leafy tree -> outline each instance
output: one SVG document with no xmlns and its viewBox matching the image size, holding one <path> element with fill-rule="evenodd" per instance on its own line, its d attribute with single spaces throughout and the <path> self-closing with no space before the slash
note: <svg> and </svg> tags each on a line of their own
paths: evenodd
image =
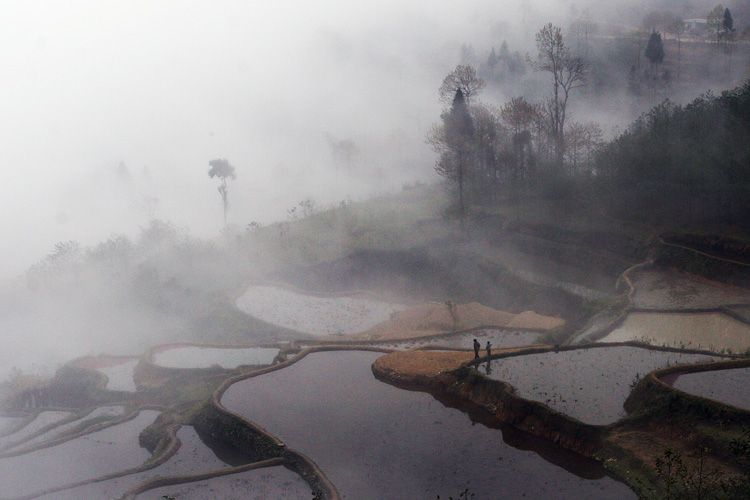
<svg viewBox="0 0 750 500">
<path fill-rule="evenodd" d="M 545 25 L 535 36 L 538 51 L 537 58 L 533 62 L 529 57 L 529 62 L 535 70 L 547 72 L 552 76 L 553 84 L 553 93 L 544 106 L 547 131 L 554 145 L 555 159 L 558 166 L 563 164 L 565 148 L 564 133 L 568 100 L 572 91 L 584 85 L 587 69 L 587 65 L 584 58 L 571 55 L 569 48 L 564 43 L 561 29 L 551 24 Z"/>
<path fill-rule="evenodd" d="M 446 103 L 454 102 L 457 90 L 461 90 L 462 98 L 468 105 L 473 97 L 479 94 L 485 86 L 485 81 L 477 77 L 476 69 L 468 65 L 458 65 L 455 70 L 447 75 L 439 89 L 440 100 Z"/>
<path fill-rule="evenodd" d="M 645 51 L 645 55 L 651 64 L 658 64 L 662 62 L 665 55 L 663 41 L 660 33 L 656 31 L 653 31 L 650 36 Z"/>
<path fill-rule="evenodd" d="M 227 179 L 236 179 L 235 168 L 229 163 L 227 159 L 214 159 L 208 162 L 210 167 L 208 174 L 211 179 L 212 178 L 216 177 L 220 179 L 221 183 L 218 189 L 222 199 L 223 205 L 224 223 L 226 226 L 226 221 L 228 206 L 228 200 Z"/>
</svg>

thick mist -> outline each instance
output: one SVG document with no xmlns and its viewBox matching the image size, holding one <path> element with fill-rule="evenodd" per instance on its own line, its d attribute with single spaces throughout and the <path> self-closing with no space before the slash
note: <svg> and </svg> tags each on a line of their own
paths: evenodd
<svg viewBox="0 0 750 500">
<path fill-rule="evenodd" d="M 0 63 L 4 69 L 2 96 L 2 167 L 6 180 L 0 205 L 5 243 L 0 250 L 1 280 L 12 280 L 37 263 L 52 264 L 62 248 L 78 248 L 83 263 L 104 255 L 96 267 L 70 268 L 43 280 L 39 290 L 27 274 L 4 291 L 0 301 L 1 329 L 14 342 L 0 361 L 0 378 L 23 357 L 23 370 L 33 371 L 34 364 L 48 368 L 82 354 L 107 352 L 139 354 L 144 346 L 180 339 L 198 305 L 211 299 L 204 291 L 217 286 L 217 277 L 239 281 L 256 271 L 246 255 L 221 255 L 223 220 L 218 181 L 207 176 L 209 160 L 226 157 L 236 169 L 237 179 L 228 182 L 228 235 L 248 235 L 248 224 L 287 220 L 302 200 L 312 200 L 318 210 L 397 191 L 419 182 L 436 182 L 435 155 L 424 141 L 430 125 L 439 120 L 442 106 L 437 91 L 444 77 L 460 62 L 482 67 L 490 50 L 505 42 L 518 62 L 535 53 L 534 34 L 548 21 L 567 28 L 583 12 L 609 33 L 639 28 L 645 9 L 675 8 L 654 1 L 636 10 L 630 3 L 608 4 L 545 1 L 399 2 L 395 0 L 362 3 L 327 0 L 320 2 L 133 2 L 116 6 L 89 1 L 58 3 L 43 0 L 10 5 L 0 20 Z M 602 89 L 593 84 L 571 100 L 571 117 L 577 121 L 596 120 L 609 138 L 666 94 L 632 97 L 613 76 Z M 497 108 L 515 95 L 539 102 L 550 90 L 548 76 L 526 68 L 516 77 L 490 84 L 480 99 Z M 708 87 L 701 82 L 676 88 L 669 98 L 686 101 Z M 696 1 L 681 7 L 684 18 L 702 16 L 713 4 Z M 343 253 L 351 236 L 342 217 L 340 247 L 331 253 Z M 591 57 L 606 55 L 603 39 L 591 41 Z M 624 46 L 622 58 L 640 57 L 636 43 Z M 155 232 L 169 244 L 152 246 L 144 239 Z M 133 246 L 118 247 L 114 235 L 125 235 Z M 177 263 L 163 262 L 170 250 L 181 255 Z M 619 61 L 603 60 L 601 73 Z M 54 247 L 57 242 L 77 242 L 72 247 Z M 356 222 L 376 224 L 360 213 Z M 154 221 L 169 221 L 170 225 L 153 227 Z"/>
</svg>

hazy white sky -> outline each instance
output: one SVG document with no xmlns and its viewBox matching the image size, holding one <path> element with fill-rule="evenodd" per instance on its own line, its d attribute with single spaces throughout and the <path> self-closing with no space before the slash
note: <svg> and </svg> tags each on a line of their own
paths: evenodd
<svg viewBox="0 0 750 500">
<path fill-rule="evenodd" d="M 466 39 L 487 37 L 493 23 L 514 16 L 516 2 L 378 1 L 135 1 L 126 2 L 29 0 L 7 4 L 0 19 L 0 114 L 1 168 L 5 179 L 0 205 L 3 215 L 0 229 L 5 236 L 0 256 L 4 269 L 0 276 L 16 275 L 48 252 L 56 241 L 73 239 L 90 245 L 114 233 L 133 234 L 149 220 L 139 201 L 145 196 L 157 198 L 156 217 L 171 220 L 201 236 L 215 235 L 221 227 L 221 207 L 216 181 L 207 177 L 209 159 L 228 158 L 237 168 L 238 180 L 230 184 L 230 221 L 243 226 L 253 220 L 266 222 L 284 217 L 286 210 L 308 196 L 323 204 L 399 187 L 403 182 L 430 177 L 432 158 L 422 139 L 429 124 L 440 115 L 436 90 L 445 74 L 456 64 L 457 47 Z M 362 167 L 350 176 L 335 171 L 324 133 L 339 138 L 354 138 L 361 150 Z M 125 162 L 130 177 L 117 175 L 119 162 Z"/>
</svg>

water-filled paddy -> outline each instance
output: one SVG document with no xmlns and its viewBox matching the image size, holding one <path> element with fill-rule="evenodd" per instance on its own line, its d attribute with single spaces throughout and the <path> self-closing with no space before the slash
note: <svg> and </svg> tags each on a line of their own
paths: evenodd
<svg viewBox="0 0 750 500">
<path fill-rule="evenodd" d="M 733 352 L 743 352 L 750 347 L 750 326 L 729 316 L 719 313 L 630 313 L 622 324 L 599 342 L 620 342 L 632 340 L 645 340 L 657 345 L 665 345 L 677 347 L 710 349 L 719 351 L 729 349 Z"/>
<path fill-rule="evenodd" d="M 628 346 L 614 346 L 603 348 L 591 348 L 517 356 L 490 361 L 490 374 L 486 370 L 487 363 L 480 364 L 479 370 L 491 378 L 508 382 L 513 386 L 519 396 L 543 403 L 555 410 L 566 414 L 586 423 L 601 425 L 610 424 L 626 415 L 622 405 L 632 389 L 632 381 L 656 369 L 677 364 L 692 363 L 719 358 L 703 355 L 660 351 Z"/>
<path fill-rule="evenodd" d="M 242 365 L 266 365 L 271 364 L 278 353 L 280 349 L 259 347 L 247 348 L 215 348 L 195 346 L 187 346 L 185 347 L 176 347 L 157 351 L 154 355 L 154 362 L 157 366 L 176 368 L 208 368 L 214 365 L 229 369 Z"/>
<path fill-rule="evenodd" d="M 112 365 L 101 367 L 97 367 L 96 370 L 104 374 L 108 377 L 106 388 L 112 390 L 117 390 L 131 392 L 136 392 L 136 386 L 133 377 L 134 370 L 139 361 L 138 359 L 130 359 Z"/>
<path fill-rule="evenodd" d="M 115 417 L 124 413 L 124 409 L 122 406 L 107 406 L 97 408 L 82 418 L 57 426 L 45 433 L 30 440 L 24 442 L 19 448 L 25 448 L 42 442 L 51 440 L 60 437 L 66 432 L 86 423 L 102 417 Z"/>
<path fill-rule="evenodd" d="M 112 500 L 118 499 L 127 491 L 145 481 L 158 476 L 174 476 L 196 474 L 220 469 L 245 463 L 239 454 L 211 440 L 206 444 L 205 438 L 201 438 L 192 427 L 184 426 L 178 430 L 177 435 L 181 442 L 180 448 L 175 455 L 162 465 L 146 471 L 50 494 L 39 497 L 39 500 L 79 500 L 83 499 Z"/>
<path fill-rule="evenodd" d="M 283 288 L 267 286 L 251 286 L 236 301 L 237 307 L 248 314 L 269 323 L 317 336 L 354 333 L 365 331 L 381 322 L 388 320 L 393 312 L 405 309 L 402 305 L 349 296 L 331 296 L 327 297 L 308 295 Z"/>
<path fill-rule="evenodd" d="M 12 417 L 0 416 L 0 436 L 10 433 L 24 420 L 20 417 Z"/>
<path fill-rule="evenodd" d="M 282 467 L 273 467 L 256 470 L 248 471 L 203 481 L 159 488 L 145 492 L 137 496 L 137 500 L 163 500 L 163 496 L 167 495 L 177 500 L 301 500 L 311 497 L 310 488 L 298 475 Z"/>
<path fill-rule="evenodd" d="M 65 411 L 42 411 L 29 423 L 14 433 L 3 437 L 0 441 L 0 447 L 6 447 L 11 444 L 20 442 L 37 432 L 46 427 L 53 424 L 58 423 L 63 420 L 70 417 L 73 413 Z"/>
<path fill-rule="evenodd" d="M 544 460 L 536 453 L 515 448 L 505 443 L 501 431 L 472 423 L 466 414 L 445 406 L 426 393 L 405 391 L 377 381 L 372 375 L 371 364 L 380 354 L 361 352 L 328 352 L 311 354 L 299 362 L 283 369 L 237 383 L 230 387 L 221 400 L 224 405 L 256 422 L 293 448 L 307 455 L 319 465 L 345 499 L 433 500 L 436 495 L 457 497 L 467 486 L 476 494 L 476 500 L 525 498 L 530 499 L 628 499 L 636 497 L 626 486 L 601 474 L 600 479 L 584 479 Z"/>
<path fill-rule="evenodd" d="M 688 393 L 707 398 L 744 409 L 750 410 L 750 373 L 750 368 L 742 368 L 740 369 L 730 369 L 681 374 L 671 383 L 674 387 Z"/>
<path fill-rule="evenodd" d="M 15 497 L 57 486 L 97 477 L 137 466 L 152 455 L 138 445 L 138 436 L 140 431 L 153 422 L 158 412 L 154 411 L 143 411 L 136 418 L 118 425 L 51 447 L 14 457 L 0 459 L 0 498 Z"/>
<path fill-rule="evenodd" d="M 723 285 L 676 271 L 656 268 L 651 268 L 638 271 L 632 278 L 635 288 L 633 300 L 635 306 L 645 308 L 684 308 L 715 307 L 727 304 L 750 303 L 750 295 L 747 290 L 736 287 Z"/>
<path fill-rule="evenodd" d="M 490 329 L 484 329 L 471 332 L 454 335 L 423 339 L 415 339 L 404 341 L 383 342 L 376 345 L 380 347 L 399 350 L 406 350 L 434 346 L 469 349 L 473 348 L 473 339 L 476 338 L 482 346 L 483 354 L 487 342 L 489 341 L 493 349 L 526 346 L 531 345 L 539 338 L 540 334 L 532 332 L 526 332 L 514 330 Z"/>
</svg>

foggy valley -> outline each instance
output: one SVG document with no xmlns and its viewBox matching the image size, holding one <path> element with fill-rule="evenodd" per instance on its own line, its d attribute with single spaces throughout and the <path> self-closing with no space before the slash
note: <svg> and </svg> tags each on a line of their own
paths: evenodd
<svg viewBox="0 0 750 500">
<path fill-rule="evenodd" d="M 117 6 L 76 0 L 62 5 L 42 0 L 9 6 L 2 22 L 4 168 L 6 173 L 0 283 L 0 499 L 298 499 L 475 499 L 737 499 L 750 497 L 750 287 L 750 3 L 661 0 L 635 2 L 412 2 L 344 3 L 138 2 Z"/>
</svg>

